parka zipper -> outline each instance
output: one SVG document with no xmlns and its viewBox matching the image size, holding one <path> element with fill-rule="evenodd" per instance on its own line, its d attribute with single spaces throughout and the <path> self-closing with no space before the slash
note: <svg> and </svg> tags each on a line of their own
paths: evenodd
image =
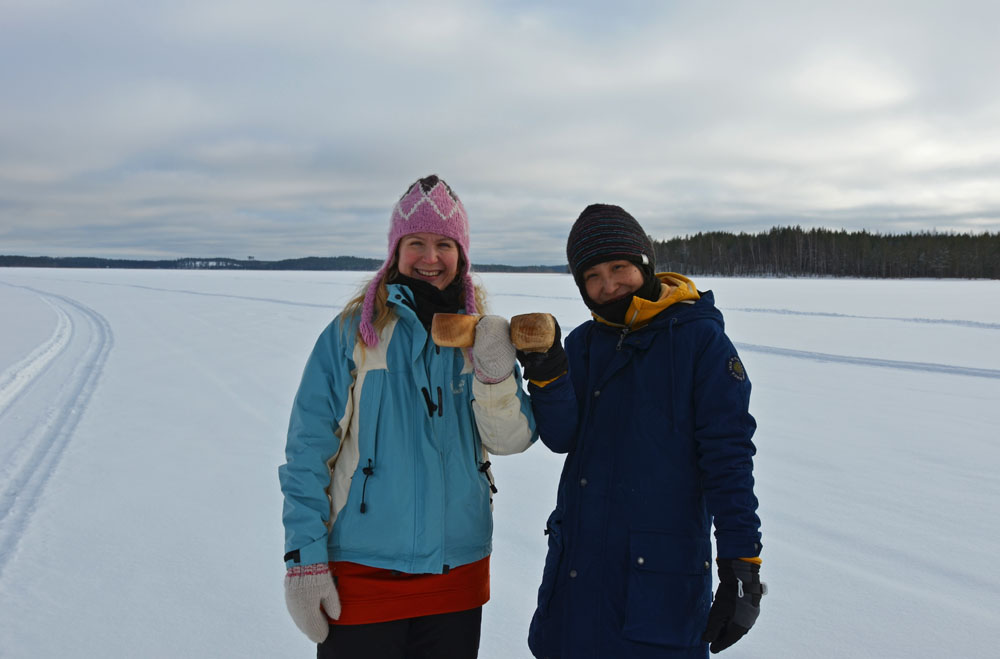
<svg viewBox="0 0 1000 659">
<path fill-rule="evenodd" d="M 624 341 L 627 335 L 632 331 L 631 327 L 635 320 L 638 315 L 638 309 L 633 314 L 632 320 L 628 322 L 622 331 L 618 342 L 616 347 L 616 351 L 620 351 Z"/>
<path fill-rule="evenodd" d="M 627 327 L 622 330 L 618 343 L 617 342 L 616 351 L 620 351 L 622 347 L 624 340 L 630 331 L 631 330 Z"/>
</svg>

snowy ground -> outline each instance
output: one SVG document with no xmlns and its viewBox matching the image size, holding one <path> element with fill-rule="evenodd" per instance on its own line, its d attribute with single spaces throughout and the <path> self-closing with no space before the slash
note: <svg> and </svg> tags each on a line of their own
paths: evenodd
<svg viewBox="0 0 1000 659">
<path fill-rule="evenodd" d="M 289 407 L 305 359 L 317 334 L 367 275 L 359 273 L 141 271 L 0 269 L 0 657 L 307 657 L 314 650 L 287 617 L 282 596 L 282 535 L 277 477 Z M 962 281 L 753 280 L 699 278 L 700 289 L 713 289 L 754 384 L 753 411 L 758 420 L 756 475 L 764 529 L 763 576 L 771 588 L 752 633 L 722 657 L 994 657 L 1000 633 L 1000 468 L 1000 282 Z M 498 487 L 492 597 L 484 612 L 482 658 L 512 659 L 528 656 L 524 640 L 546 547 L 541 529 L 552 504 L 561 461 L 539 444 L 525 454 L 494 460 Z M 496 313 L 552 311 L 566 331 L 587 318 L 573 282 L 566 275 L 483 274 Z"/>
</svg>

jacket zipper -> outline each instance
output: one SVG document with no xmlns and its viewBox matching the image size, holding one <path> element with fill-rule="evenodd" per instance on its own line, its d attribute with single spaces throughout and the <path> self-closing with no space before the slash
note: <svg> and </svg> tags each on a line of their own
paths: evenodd
<svg viewBox="0 0 1000 659">
<path fill-rule="evenodd" d="M 633 314 L 632 320 L 625 324 L 627 325 L 622 331 L 618 342 L 616 347 L 616 351 L 620 351 L 623 343 L 626 337 L 631 331 L 631 327 L 635 320 L 638 314 L 638 309 Z"/>
<path fill-rule="evenodd" d="M 616 351 L 620 351 L 624 340 L 630 331 L 630 329 L 626 327 L 622 331 L 618 342 L 616 347 Z"/>
</svg>

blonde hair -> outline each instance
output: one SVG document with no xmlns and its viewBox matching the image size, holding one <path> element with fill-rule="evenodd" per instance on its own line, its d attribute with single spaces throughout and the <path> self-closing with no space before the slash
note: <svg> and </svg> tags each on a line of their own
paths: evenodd
<svg viewBox="0 0 1000 659">
<path fill-rule="evenodd" d="M 395 314 L 392 308 L 387 303 L 388 297 L 387 282 L 391 283 L 398 273 L 397 265 L 393 263 L 382 278 L 375 290 L 373 309 L 372 325 L 378 335 L 387 326 Z M 348 320 L 361 316 L 366 294 L 372 280 L 368 279 L 360 288 L 359 291 L 345 306 L 340 316 L 340 320 L 342 327 Z M 482 314 L 487 312 L 486 293 L 482 286 L 474 282 L 473 286 L 477 313 Z M 363 350 L 367 347 L 362 337 L 359 325 L 356 335 L 356 340 Z M 463 270 L 464 255 L 460 255 L 459 272 Z M 461 299 L 465 298 L 463 290 Z"/>
</svg>

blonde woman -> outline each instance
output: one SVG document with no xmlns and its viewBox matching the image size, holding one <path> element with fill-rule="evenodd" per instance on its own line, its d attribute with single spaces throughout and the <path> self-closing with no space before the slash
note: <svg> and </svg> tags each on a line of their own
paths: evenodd
<svg viewBox="0 0 1000 659">
<path fill-rule="evenodd" d="M 477 657 L 482 607 L 489 597 L 493 483 L 487 453 L 502 455 L 524 451 L 537 439 L 530 403 L 522 389 L 507 321 L 497 316 L 482 316 L 471 353 L 436 346 L 428 335 L 434 312 L 481 313 L 483 296 L 470 279 L 468 218 L 461 200 L 442 179 L 431 175 L 413 183 L 392 210 L 386 262 L 363 291 L 322 333 L 306 365 L 292 411 L 286 447 L 286 463 L 279 468 L 286 537 L 286 602 L 294 622 L 316 644 L 320 658 Z"/>
</svg>

